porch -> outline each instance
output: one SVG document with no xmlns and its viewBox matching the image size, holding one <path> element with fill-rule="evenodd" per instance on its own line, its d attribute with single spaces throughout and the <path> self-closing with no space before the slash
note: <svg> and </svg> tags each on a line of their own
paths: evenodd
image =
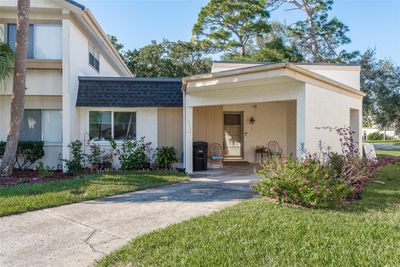
<svg viewBox="0 0 400 267">
<path fill-rule="evenodd" d="M 210 144 L 216 144 L 223 148 L 224 162 L 238 162 L 242 161 L 252 163 L 260 163 L 262 155 L 256 153 L 256 147 L 266 147 L 270 141 L 276 141 L 282 150 L 282 157 L 292 156 L 296 156 L 296 101 L 277 101 L 275 102 L 267 102 L 243 104 L 223 105 L 196 107 L 193 108 L 193 142 L 204 141 Z"/>
</svg>

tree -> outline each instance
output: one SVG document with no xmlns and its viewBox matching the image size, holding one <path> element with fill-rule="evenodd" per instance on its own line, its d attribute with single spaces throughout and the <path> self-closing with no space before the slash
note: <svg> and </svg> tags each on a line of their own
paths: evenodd
<svg viewBox="0 0 400 267">
<path fill-rule="evenodd" d="M 295 23 L 289 27 L 288 34 L 294 44 L 299 50 L 306 60 L 312 62 L 332 62 L 345 63 L 352 60 L 356 57 L 358 52 L 353 52 L 349 53 L 344 50 L 338 51 L 341 46 L 351 42 L 350 38 L 346 35 L 349 31 L 348 27 L 335 17 L 328 19 L 328 13 L 332 8 L 333 0 L 274 0 L 275 7 L 284 4 L 293 7 L 287 10 L 300 10 L 305 14 L 306 19 Z"/>
<path fill-rule="evenodd" d="M 117 37 L 113 35 L 107 35 L 107 36 L 117 51 L 120 55 L 122 58 L 124 55 L 124 53 L 122 49 L 124 48 L 124 45 L 118 41 Z"/>
<path fill-rule="evenodd" d="M 160 44 L 155 41 L 140 49 L 128 50 L 124 55 L 124 59 L 131 72 L 140 77 L 180 77 L 189 76 L 197 74 L 210 72 L 212 63 L 211 58 L 205 58 L 201 47 L 197 44 L 182 41 L 172 42 L 164 39 Z"/>
<path fill-rule="evenodd" d="M 0 43 L 0 90 L 4 89 L 5 85 L 7 79 L 11 73 L 13 67 L 14 61 L 14 53 L 7 43 Z"/>
<path fill-rule="evenodd" d="M 363 114 L 365 126 L 371 126 L 372 124 L 376 124 L 383 128 L 391 127 L 394 124 L 399 125 L 400 121 L 400 67 L 397 66 L 392 62 L 388 60 L 377 60 L 375 54 L 375 50 L 370 49 L 361 55 L 358 62 L 361 66 L 361 89 L 366 95 L 364 98 L 364 109 Z"/>
<path fill-rule="evenodd" d="M 211 0 L 206 6 L 201 9 L 196 23 L 193 28 L 192 32 L 195 40 L 199 42 L 206 50 L 212 53 L 227 52 L 235 55 L 238 54 L 243 57 L 247 57 L 247 46 L 257 37 L 269 32 L 270 27 L 266 20 L 269 18 L 269 13 L 266 8 L 266 0 L 249 0 L 245 1 L 237 0 Z"/>
<path fill-rule="evenodd" d="M 248 53 L 248 56 L 244 57 L 238 54 L 231 54 L 225 55 L 222 57 L 226 60 L 248 61 L 269 62 L 300 62 L 304 60 L 303 56 L 297 48 L 290 43 L 290 41 L 287 37 L 287 26 L 276 21 L 271 23 L 271 31 L 268 33 L 256 38 L 255 44 L 253 44 L 247 49 Z"/>
<path fill-rule="evenodd" d="M 11 116 L 9 130 L 7 137 L 7 142 L 3 158 L 0 167 L 0 174 L 3 176 L 7 176 L 11 174 L 14 166 L 20 131 L 24 110 L 24 103 L 26 76 L 26 67 L 28 43 L 29 26 L 29 22 L 30 0 L 18 0 L 17 12 L 18 12 L 17 22 L 16 45 L 16 49 L 14 69 L 13 90 L 11 104 Z"/>
</svg>

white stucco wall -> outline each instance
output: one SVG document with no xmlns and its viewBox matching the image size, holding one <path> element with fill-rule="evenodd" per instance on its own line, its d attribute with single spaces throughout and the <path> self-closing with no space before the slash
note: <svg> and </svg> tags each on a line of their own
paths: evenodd
<svg viewBox="0 0 400 267">
<path fill-rule="evenodd" d="M 305 146 L 308 151 L 312 153 L 319 152 L 318 143 L 320 139 L 322 141 L 324 146 L 331 146 L 332 151 L 341 152 L 339 137 L 335 132 L 331 132 L 327 130 L 319 130 L 315 127 L 350 127 L 350 113 L 351 109 L 359 110 L 359 140 L 362 140 L 361 136 L 362 114 L 362 101 L 361 97 L 352 97 L 319 87 L 310 84 L 306 84 L 305 91 L 305 111 L 306 115 L 305 120 Z M 361 148 L 361 142 L 358 143 L 360 150 Z"/>
<path fill-rule="evenodd" d="M 308 64 L 310 65 L 304 64 L 298 65 L 298 66 L 329 78 L 349 86 L 355 89 L 360 90 L 360 66 L 354 66 L 338 65 L 340 66 L 332 65 L 326 65 Z"/>
</svg>

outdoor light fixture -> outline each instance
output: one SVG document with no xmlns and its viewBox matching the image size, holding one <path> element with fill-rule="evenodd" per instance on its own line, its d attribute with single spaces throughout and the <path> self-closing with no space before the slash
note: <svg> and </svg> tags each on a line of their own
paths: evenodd
<svg viewBox="0 0 400 267">
<path fill-rule="evenodd" d="M 252 116 L 250 119 L 250 123 L 253 124 L 255 124 L 255 118 Z"/>
</svg>

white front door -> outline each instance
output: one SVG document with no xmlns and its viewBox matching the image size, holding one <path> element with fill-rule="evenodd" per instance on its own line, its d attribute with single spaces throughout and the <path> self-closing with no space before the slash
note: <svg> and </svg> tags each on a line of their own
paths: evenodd
<svg viewBox="0 0 400 267">
<path fill-rule="evenodd" d="M 243 113 L 241 112 L 224 112 L 224 145 L 225 157 L 238 158 L 243 158 Z"/>
</svg>

